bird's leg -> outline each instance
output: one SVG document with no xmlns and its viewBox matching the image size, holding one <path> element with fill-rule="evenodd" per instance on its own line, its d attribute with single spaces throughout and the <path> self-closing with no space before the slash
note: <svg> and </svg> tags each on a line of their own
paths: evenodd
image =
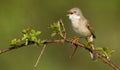
<svg viewBox="0 0 120 70">
<path fill-rule="evenodd" d="M 71 56 L 70 55 L 70 59 L 73 57 L 78 47 L 79 46 L 76 46 Z"/>
</svg>

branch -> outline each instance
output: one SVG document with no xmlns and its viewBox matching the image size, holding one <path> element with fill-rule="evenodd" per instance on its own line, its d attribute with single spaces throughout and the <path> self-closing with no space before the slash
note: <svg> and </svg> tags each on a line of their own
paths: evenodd
<svg viewBox="0 0 120 70">
<path fill-rule="evenodd" d="M 0 54 L 10 51 L 11 51 L 15 49 L 21 48 L 26 46 L 26 44 L 24 43 L 19 45 L 14 46 L 1 50 L 0 49 Z M 28 45 L 31 45 L 35 43 L 36 42 L 30 41 L 29 40 Z"/>
<path fill-rule="evenodd" d="M 76 45 L 79 47 L 83 48 L 91 52 L 92 50 L 92 52 L 96 52 L 96 56 L 102 60 L 114 69 L 116 70 L 120 70 L 120 68 L 116 65 L 109 59 L 108 59 L 104 56 L 102 56 L 104 55 L 100 53 L 95 50 L 91 49 L 92 48 L 87 48 L 84 43 L 78 42 L 80 41 L 73 42 L 72 40 L 64 39 L 58 39 L 54 40 L 48 40 L 43 43 L 43 44 L 47 44 L 56 43 L 54 44 L 59 43 L 67 42 L 66 43 L 74 44 L 76 48 Z M 12 47 L 1 50 L 0 49 L 0 54 L 10 51 L 14 50 L 15 49 L 23 47 L 25 47 L 25 44 L 21 44 L 23 45 L 18 45 L 17 48 L 16 47 Z M 34 42 L 29 42 L 29 46 L 30 45 L 34 44 Z"/>
<path fill-rule="evenodd" d="M 75 45 L 76 48 L 76 45 L 89 51 L 90 52 L 95 52 L 97 57 L 104 61 L 106 63 L 114 69 L 116 70 L 120 70 L 120 68 L 109 59 L 104 56 L 104 55 L 100 53 L 95 50 L 94 50 L 91 48 L 87 48 L 85 44 L 78 41 L 74 42 L 72 40 L 64 39 L 66 40 L 60 39 L 62 40 L 49 40 L 45 42 L 45 44 L 56 43 L 63 43 L 63 41 L 67 43 L 70 43 Z"/>
<path fill-rule="evenodd" d="M 61 19 L 60 21 L 60 25 L 62 30 L 60 31 L 59 29 L 60 33 L 58 32 L 60 34 L 61 38 L 61 39 L 47 40 L 40 43 L 44 45 L 43 48 L 43 50 L 41 52 L 35 65 L 36 67 L 41 57 L 41 55 L 42 55 L 45 48 L 47 44 L 56 43 L 54 44 L 59 43 L 68 43 L 74 45 L 76 46 L 74 47 L 78 47 L 83 48 L 88 51 L 91 52 L 95 52 L 96 56 L 107 64 L 115 70 L 120 70 L 120 69 L 117 65 L 112 62 L 110 58 L 108 58 L 103 54 L 95 49 L 90 48 L 83 43 L 75 39 L 73 39 L 71 40 L 66 38 L 66 33 L 64 25 Z M 16 41 L 14 45 L 12 45 L 12 47 L 1 50 L 0 49 L 0 54 L 10 51 L 20 48 L 31 45 L 36 44 L 38 44 L 39 40 L 38 38 L 37 40 L 35 36 L 37 35 L 33 36 L 32 35 L 32 39 L 31 36 L 26 36 L 28 37 L 27 39 L 25 35 L 25 37 L 22 38 L 25 38 L 25 43 L 20 44 L 16 44 Z M 33 31 L 31 32 L 35 33 L 37 32 Z M 28 30 L 27 32 L 29 32 Z M 38 31 L 37 33 L 39 33 Z M 61 33 L 62 31 L 62 35 Z M 28 33 L 27 35 L 29 35 Z"/>
</svg>

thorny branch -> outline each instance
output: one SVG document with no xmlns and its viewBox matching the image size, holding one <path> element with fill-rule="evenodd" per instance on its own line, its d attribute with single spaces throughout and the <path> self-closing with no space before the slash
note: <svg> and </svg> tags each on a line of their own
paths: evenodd
<svg viewBox="0 0 120 70">
<path fill-rule="evenodd" d="M 40 58 L 41 58 L 42 53 L 43 55 L 43 51 L 44 51 L 47 44 L 56 43 L 54 44 L 59 43 L 65 43 L 63 42 L 69 43 L 75 45 L 76 48 L 76 46 L 82 48 L 83 48 L 88 51 L 91 52 L 95 52 L 97 57 L 101 59 L 102 60 L 111 67 L 115 70 L 120 70 L 120 69 L 117 65 L 112 62 L 110 58 L 107 58 L 101 53 L 96 50 L 91 49 L 93 48 L 88 48 L 85 44 L 77 40 L 77 41 L 67 39 L 66 37 L 66 33 L 64 25 L 62 21 L 63 20 L 60 20 L 60 24 L 62 28 L 63 32 L 62 31 L 63 35 L 61 39 L 49 40 L 44 41 L 43 43 L 44 47 L 43 45 L 43 50 L 42 50 L 38 59 L 35 65 L 36 67 L 38 63 Z M 10 51 L 14 50 L 15 49 L 21 48 L 26 46 L 26 44 L 24 43 L 19 45 L 18 45 L 10 47 L 11 48 L 5 48 L 7 49 L 0 50 L 0 54 Z M 30 45 L 34 44 L 36 42 L 32 41 L 29 41 L 27 46 Z"/>
</svg>

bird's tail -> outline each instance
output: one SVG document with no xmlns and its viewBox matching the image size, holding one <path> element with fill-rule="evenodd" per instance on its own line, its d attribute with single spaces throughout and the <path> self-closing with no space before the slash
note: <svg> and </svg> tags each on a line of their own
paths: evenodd
<svg viewBox="0 0 120 70">
<path fill-rule="evenodd" d="M 91 58 L 95 61 L 97 58 L 95 51 L 94 51 L 90 52 L 90 54 Z M 90 47 L 94 50 L 95 49 L 93 45 Z"/>
<path fill-rule="evenodd" d="M 91 36 L 87 38 L 87 40 L 91 49 L 94 50 L 95 50 L 93 43 L 93 35 L 91 35 Z M 91 58 L 94 60 L 98 59 L 97 58 L 96 53 L 95 51 L 91 51 L 90 54 Z"/>
</svg>

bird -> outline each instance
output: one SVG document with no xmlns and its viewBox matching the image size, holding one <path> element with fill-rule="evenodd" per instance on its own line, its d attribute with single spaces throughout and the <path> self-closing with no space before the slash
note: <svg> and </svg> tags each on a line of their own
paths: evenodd
<svg viewBox="0 0 120 70">
<path fill-rule="evenodd" d="M 80 38 L 85 38 L 86 39 L 89 44 L 90 42 L 90 49 L 91 47 L 94 51 L 94 47 L 93 42 L 96 37 L 94 33 L 93 29 L 90 25 L 89 21 L 85 18 L 82 12 L 79 8 L 75 7 L 76 8 L 73 8 L 68 11 L 68 15 L 67 15 L 69 18 L 71 22 L 73 30 L 77 33 L 79 34 Z M 96 60 L 96 56 L 94 52 L 90 52 L 91 58 L 94 60 Z"/>
</svg>

